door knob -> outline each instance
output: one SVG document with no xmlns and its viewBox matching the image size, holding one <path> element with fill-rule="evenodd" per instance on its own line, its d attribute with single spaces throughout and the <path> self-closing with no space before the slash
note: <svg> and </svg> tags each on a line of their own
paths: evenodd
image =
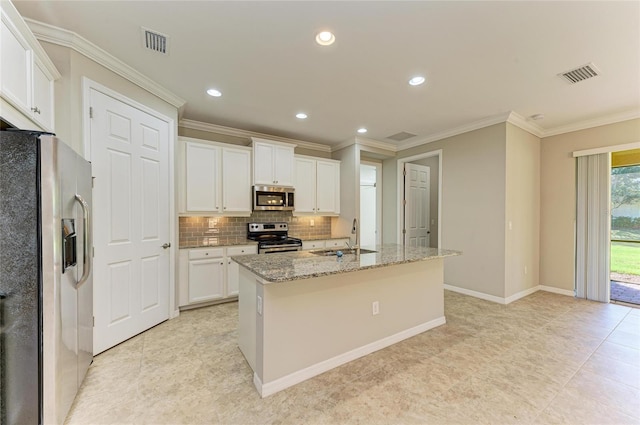
<svg viewBox="0 0 640 425">
<path fill-rule="evenodd" d="M 167 248 L 171 247 L 171 243 L 164 243 L 162 246 L 163 249 L 169 249 Z"/>
</svg>

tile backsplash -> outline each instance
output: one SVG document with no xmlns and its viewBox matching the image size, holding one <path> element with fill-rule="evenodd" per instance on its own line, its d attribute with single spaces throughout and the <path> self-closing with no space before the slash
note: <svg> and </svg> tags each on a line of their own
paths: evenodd
<svg viewBox="0 0 640 425">
<path fill-rule="evenodd" d="M 206 245 L 209 238 L 243 240 L 246 236 L 248 222 L 287 222 L 289 226 L 289 236 L 305 239 L 322 239 L 331 237 L 331 217 L 294 217 L 291 212 L 278 212 L 256 211 L 249 217 L 203 217 L 199 216 L 179 217 L 179 247 Z M 314 226 L 310 226 L 313 219 Z"/>
</svg>

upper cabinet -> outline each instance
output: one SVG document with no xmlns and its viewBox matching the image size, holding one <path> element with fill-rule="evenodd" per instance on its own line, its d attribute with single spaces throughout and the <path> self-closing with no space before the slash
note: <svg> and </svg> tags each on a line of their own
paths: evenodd
<svg viewBox="0 0 640 425">
<path fill-rule="evenodd" d="M 253 168 L 254 176 L 253 183 L 256 185 L 266 185 L 293 186 L 294 172 L 294 145 L 274 142 L 268 140 L 256 138 L 252 138 L 253 144 Z"/>
<path fill-rule="evenodd" d="M 306 215 L 310 214 L 321 215 L 337 215 L 340 211 L 340 161 L 296 155 L 295 158 L 295 182 L 296 204 L 294 215 Z"/>
<path fill-rule="evenodd" d="M 180 179 L 178 183 L 179 189 L 179 212 L 193 214 L 248 216 L 251 214 L 251 149 L 247 147 L 227 145 L 193 139 L 181 138 L 179 144 L 181 160 L 179 170 Z"/>
<path fill-rule="evenodd" d="M 54 80 L 61 78 L 59 73 L 13 5 L 9 2 L 2 1 L 0 5 L 0 95 L 2 99 L 2 114 L 4 118 L 20 128 L 54 132 Z"/>
</svg>

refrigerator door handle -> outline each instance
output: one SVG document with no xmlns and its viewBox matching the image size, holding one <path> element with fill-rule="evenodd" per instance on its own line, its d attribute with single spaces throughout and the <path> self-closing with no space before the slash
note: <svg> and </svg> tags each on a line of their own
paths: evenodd
<svg viewBox="0 0 640 425">
<path fill-rule="evenodd" d="M 87 281 L 91 274 L 92 270 L 92 256 L 90 253 L 92 241 L 91 232 L 91 213 L 88 205 L 84 198 L 80 195 L 76 193 L 75 198 L 80 204 L 82 206 L 84 219 L 83 230 L 83 275 L 77 283 L 75 288 L 78 288 Z"/>
</svg>

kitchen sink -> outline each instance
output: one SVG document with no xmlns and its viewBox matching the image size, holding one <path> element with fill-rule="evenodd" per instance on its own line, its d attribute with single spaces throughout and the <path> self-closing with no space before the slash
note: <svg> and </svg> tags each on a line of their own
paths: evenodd
<svg viewBox="0 0 640 425">
<path fill-rule="evenodd" d="M 338 251 L 342 251 L 343 254 L 355 254 L 357 250 L 351 249 L 330 249 L 328 250 L 318 250 L 310 251 L 311 254 L 322 256 L 336 256 Z M 360 253 L 363 254 L 373 253 L 377 252 L 377 251 L 366 249 L 360 249 Z"/>
</svg>

